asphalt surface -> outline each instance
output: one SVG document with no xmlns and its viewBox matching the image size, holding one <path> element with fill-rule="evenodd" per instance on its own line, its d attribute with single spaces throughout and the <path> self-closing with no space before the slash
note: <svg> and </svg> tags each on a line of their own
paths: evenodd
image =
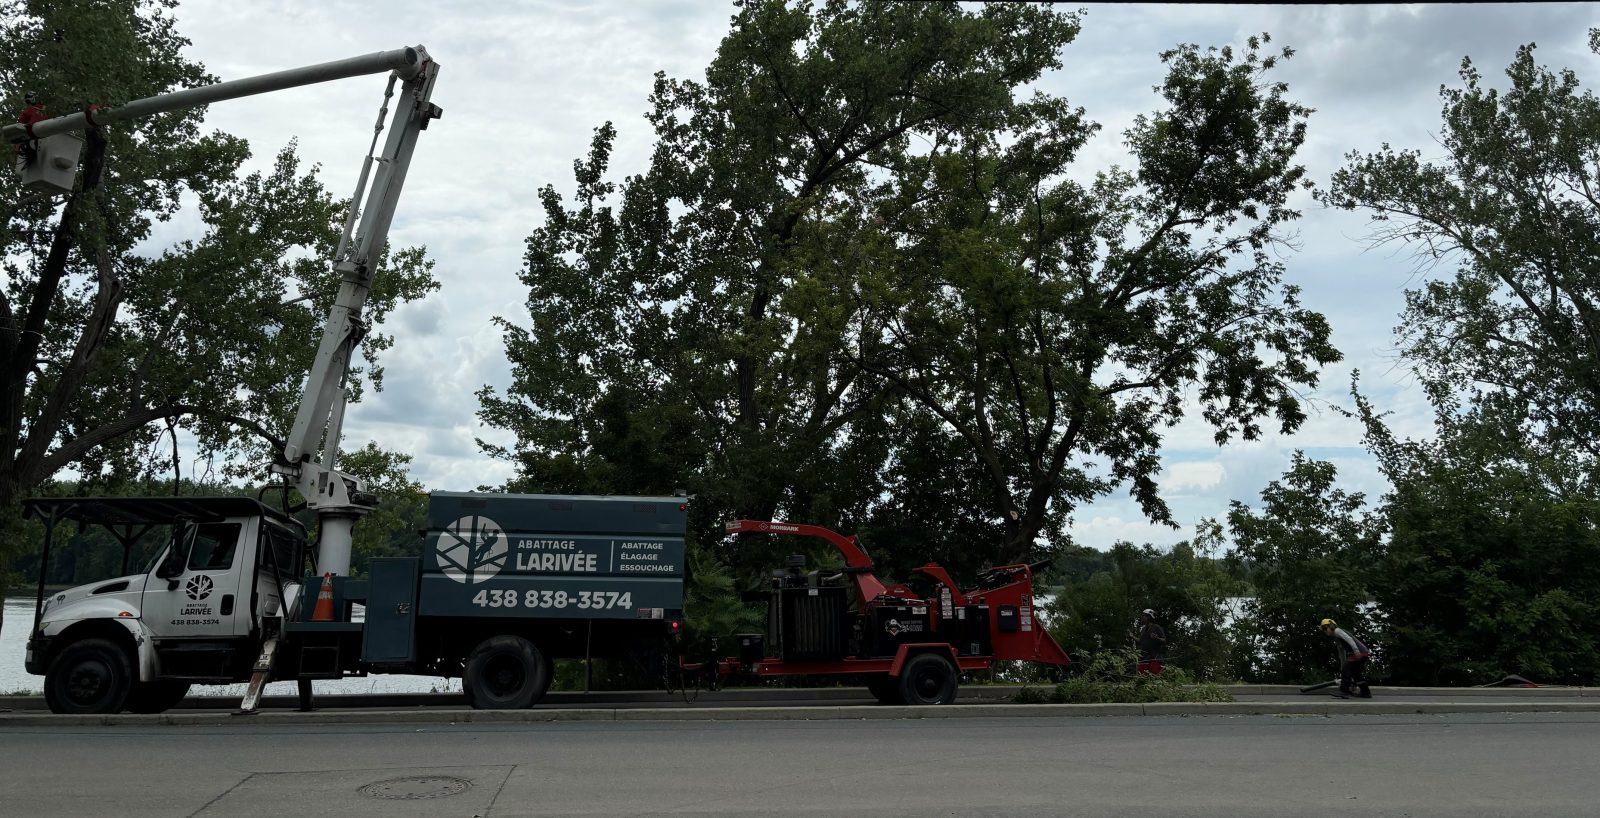
<svg viewBox="0 0 1600 818">
<path fill-rule="evenodd" d="M 1274 816 L 1593 816 L 1600 801 L 1600 764 L 1594 751 L 1600 713 L 1419 716 L 1240 717 L 781 722 L 640 722 L 465 725 L 17 728 L 0 731 L 5 815 L 242 816 L 280 815 L 403 816 L 881 816 L 1068 816 L 1155 815 L 1243 818 Z"/>
</svg>

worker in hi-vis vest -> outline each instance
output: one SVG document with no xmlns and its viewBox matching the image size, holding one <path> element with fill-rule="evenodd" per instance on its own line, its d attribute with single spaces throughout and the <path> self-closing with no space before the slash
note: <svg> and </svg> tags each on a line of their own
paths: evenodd
<svg viewBox="0 0 1600 818">
<path fill-rule="evenodd" d="M 1349 695 L 1358 690 L 1361 698 L 1371 698 L 1371 692 L 1365 677 L 1366 668 L 1371 655 L 1367 645 L 1343 629 L 1332 618 L 1324 618 L 1320 624 L 1322 632 L 1334 640 L 1338 649 L 1341 667 L 1339 692 L 1344 695 Z"/>
</svg>

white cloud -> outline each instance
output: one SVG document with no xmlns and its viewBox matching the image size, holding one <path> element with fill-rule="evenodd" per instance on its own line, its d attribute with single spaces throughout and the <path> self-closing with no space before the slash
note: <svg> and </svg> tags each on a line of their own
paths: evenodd
<svg viewBox="0 0 1600 818">
<path fill-rule="evenodd" d="M 1160 482 L 1164 493 L 1173 494 L 1183 494 L 1190 490 L 1211 488 L 1219 484 L 1225 476 L 1226 470 L 1221 463 L 1214 461 L 1202 461 L 1198 462 L 1176 462 L 1167 467 Z"/>
<path fill-rule="evenodd" d="M 1149 522 L 1136 513 L 1130 516 L 1107 514 L 1086 516 L 1080 521 L 1075 519 L 1069 530 L 1076 543 L 1103 550 L 1123 541 L 1139 544 L 1169 545 L 1187 537 L 1188 532 Z"/>
</svg>

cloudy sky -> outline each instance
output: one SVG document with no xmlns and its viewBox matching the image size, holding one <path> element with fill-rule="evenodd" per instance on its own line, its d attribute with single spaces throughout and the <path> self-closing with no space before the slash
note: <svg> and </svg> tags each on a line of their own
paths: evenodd
<svg viewBox="0 0 1600 818">
<path fill-rule="evenodd" d="M 642 171 L 651 141 L 643 115 L 654 72 L 700 79 L 734 11 L 726 0 L 613 3 L 584 0 L 391 0 L 387 2 L 186 0 L 175 11 L 193 57 L 224 80 L 419 43 L 443 66 L 434 99 L 446 113 L 422 138 L 390 239 L 396 245 L 425 244 L 436 261 L 441 291 L 396 313 L 387 324 L 397 343 L 386 357 L 386 392 L 353 409 L 344 429 L 348 446 L 368 440 L 414 454 L 413 477 L 431 488 L 463 490 L 503 481 L 510 470 L 478 453 L 473 439 L 509 440 L 476 422 L 476 389 L 509 383 L 509 370 L 492 316 L 522 317 L 526 294 L 516 280 L 525 238 L 541 219 L 534 192 L 547 183 L 570 192 L 572 161 L 585 153 L 594 126 L 612 120 L 619 132 L 614 171 Z M 1461 57 L 1469 55 L 1497 85 L 1518 44 L 1536 42 L 1541 63 L 1572 68 L 1585 80 L 1600 76 L 1600 62 L 1586 49 L 1586 29 L 1600 23 L 1595 6 L 1579 4 L 1373 6 L 1086 5 L 1084 31 L 1062 56 L 1063 68 L 1039 82 L 1041 89 L 1066 96 L 1106 127 L 1081 158 L 1083 174 L 1126 160 L 1120 134 L 1135 115 L 1155 107 L 1160 51 L 1180 42 L 1226 46 L 1263 30 L 1298 52 L 1280 74 L 1298 100 L 1316 109 L 1302 160 L 1321 185 L 1351 149 L 1371 150 L 1386 142 L 1436 156 L 1440 84 L 1454 84 Z M 1346 405 L 1351 369 L 1360 369 L 1363 389 L 1405 435 L 1428 434 L 1428 406 L 1393 355 L 1392 326 L 1417 273 L 1405 251 L 1365 249 L 1362 216 L 1324 210 L 1307 200 L 1299 252 L 1286 259 L 1290 280 L 1304 288 L 1305 302 L 1328 315 L 1346 360 L 1324 372 L 1321 405 L 1297 435 L 1217 448 L 1203 423 L 1184 423 L 1169 434 L 1163 487 L 1183 530 L 1151 525 L 1122 494 L 1077 511 L 1072 534 L 1086 545 L 1105 547 L 1120 539 L 1165 544 L 1184 538 L 1195 521 L 1224 513 L 1231 498 L 1253 503 L 1297 448 L 1338 465 L 1345 487 L 1377 496 L 1386 486 L 1360 445 L 1360 430 L 1325 406 Z M 261 168 L 289 138 L 298 138 L 301 156 L 322 166 L 326 185 L 341 196 L 352 190 L 384 82 L 371 77 L 220 104 L 210 110 L 207 124 L 250 140 Z M 192 215 L 163 226 L 156 243 L 189 237 L 201 227 Z"/>
</svg>

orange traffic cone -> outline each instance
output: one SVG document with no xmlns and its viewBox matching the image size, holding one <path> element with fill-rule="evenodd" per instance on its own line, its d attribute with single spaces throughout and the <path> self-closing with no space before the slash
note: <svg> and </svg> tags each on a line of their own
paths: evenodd
<svg viewBox="0 0 1600 818">
<path fill-rule="evenodd" d="M 334 610 L 332 580 L 333 575 L 325 572 L 311 621 L 319 621 L 330 622 L 334 620 Z"/>
</svg>

